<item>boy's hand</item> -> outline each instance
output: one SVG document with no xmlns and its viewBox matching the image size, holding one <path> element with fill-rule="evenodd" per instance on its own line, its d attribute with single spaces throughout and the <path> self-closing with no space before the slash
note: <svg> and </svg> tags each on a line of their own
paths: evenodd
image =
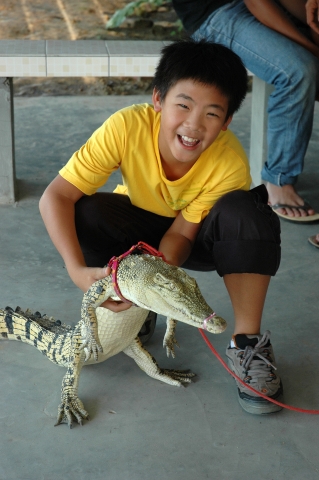
<svg viewBox="0 0 319 480">
<path fill-rule="evenodd" d="M 108 309 L 116 313 L 126 310 L 130 308 L 132 304 L 131 303 L 127 303 L 120 301 L 113 300 L 109 298 L 110 299 L 108 299 L 100 305 L 100 306 Z"/>
<path fill-rule="evenodd" d="M 106 277 L 111 274 L 111 270 L 109 266 L 101 268 L 99 267 L 88 267 L 81 267 L 74 270 L 68 272 L 73 282 L 84 292 L 85 292 L 90 288 L 93 283 Z M 104 302 L 100 306 L 108 309 L 114 312 L 118 312 L 126 310 L 131 307 L 131 303 L 125 303 L 120 301 L 116 301 L 109 298 Z"/>
</svg>

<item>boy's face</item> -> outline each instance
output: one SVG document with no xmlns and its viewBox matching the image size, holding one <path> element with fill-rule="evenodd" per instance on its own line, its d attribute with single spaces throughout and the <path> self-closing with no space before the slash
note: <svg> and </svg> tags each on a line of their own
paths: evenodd
<svg viewBox="0 0 319 480">
<path fill-rule="evenodd" d="M 189 79 L 180 81 L 168 91 L 163 103 L 158 92 L 155 88 L 152 97 L 155 111 L 161 112 L 161 123 L 159 137 L 159 150 L 163 161 L 171 165 L 183 163 L 191 167 L 205 150 L 215 141 L 221 130 L 226 130 L 231 120 L 231 116 L 226 120 L 226 116 L 228 109 L 228 99 L 214 86 L 201 84 Z"/>
</svg>

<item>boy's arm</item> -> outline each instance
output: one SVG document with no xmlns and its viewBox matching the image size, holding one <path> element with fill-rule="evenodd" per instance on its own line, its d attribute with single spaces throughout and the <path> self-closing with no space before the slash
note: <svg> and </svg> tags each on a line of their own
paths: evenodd
<svg viewBox="0 0 319 480">
<path fill-rule="evenodd" d="M 284 12 L 271 0 L 244 0 L 245 5 L 252 15 L 263 24 L 272 29 L 285 36 L 291 40 L 299 44 L 308 50 L 317 57 L 319 58 L 319 47 L 316 45 L 299 31 Z"/>
<path fill-rule="evenodd" d="M 76 187 L 63 178 L 62 176 L 58 175 L 47 188 L 41 197 L 39 206 L 42 217 L 50 237 L 54 245 L 64 260 L 69 275 L 73 282 L 85 293 L 94 282 L 101 279 L 110 274 L 110 268 L 87 267 L 79 243 L 76 232 L 74 216 L 75 204 L 84 194 Z M 108 299 L 103 305 L 113 311 L 120 311 L 129 308 L 131 304 L 118 303 Z"/>
<path fill-rule="evenodd" d="M 186 261 L 190 254 L 198 233 L 201 227 L 202 223 L 192 223 L 185 220 L 181 211 L 179 213 L 171 226 L 163 236 L 159 246 L 159 251 L 163 253 L 168 263 L 176 266 L 180 266 Z"/>
<path fill-rule="evenodd" d="M 71 278 L 78 287 L 85 291 L 85 282 L 78 273 L 81 269 L 86 267 L 85 261 L 77 238 L 74 217 L 75 203 L 83 196 L 82 192 L 59 175 L 49 185 L 43 194 L 40 200 L 39 206 L 42 217 L 50 237 L 54 245 L 64 260 L 66 267 Z"/>
</svg>

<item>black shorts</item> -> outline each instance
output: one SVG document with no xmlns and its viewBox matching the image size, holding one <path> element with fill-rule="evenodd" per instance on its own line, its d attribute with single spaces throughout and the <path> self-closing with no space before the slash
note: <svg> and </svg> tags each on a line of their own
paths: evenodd
<svg viewBox="0 0 319 480">
<path fill-rule="evenodd" d="M 203 222 L 190 256 L 182 267 L 192 270 L 205 271 L 216 270 L 220 276 L 231 273 L 255 273 L 274 276 L 280 264 L 280 222 L 277 216 L 267 204 L 268 196 L 265 186 L 261 185 L 247 192 L 239 190 L 228 193 L 219 199 Z M 75 204 L 75 220 L 77 233 L 87 266 L 105 266 L 113 255 L 119 256 L 139 241 L 144 241 L 158 250 L 161 239 L 173 222 L 175 218 L 164 217 L 134 206 L 126 195 L 110 193 L 97 193 L 91 196 L 84 196 Z"/>
</svg>

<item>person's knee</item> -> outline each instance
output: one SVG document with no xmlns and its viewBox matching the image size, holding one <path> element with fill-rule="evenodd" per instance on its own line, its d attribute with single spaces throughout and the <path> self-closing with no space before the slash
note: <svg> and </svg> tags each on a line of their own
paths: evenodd
<svg viewBox="0 0 319 480">
<path fill-rule="evenodd" d="M 313 96 L 313 93 L 316 89 L 317 79 L 319 72 L 319 64 L 318 59 L 311 54 L 305 50 L 303 50 L 302 55 L 298 55 L 295 59 L 293 63 L 293 70 L 290 74 L 288 80 L 292 86 L 292 89 L 295 89 L 293 93 L 297 95 L 306 97 Z"/>
<path fill-rule="evenodd" d="M 243 212 L 243 205 L 252 203 L 252 199 L 249 192 L 241 190 L 237 190 L 228 193 L 221 197 L 216 203 L 214 207 L 215 210 L 228 216 L 228 217 L 232 214 L 236 215 L 240 212 Z"/>
<path fill-rule="evenodd" d="M 243 239 L 256 239 L 280 243 L 280 223 L 279 219 L 267 202 L 267 192 L 265 186 L 263 185 L 249 191 L 242 191 L 240 190 L 228 193 L 219 200 L 213 208 L 217 207 L 215 213 L 218 217 L 219 226 L 224 225 L 222 230 Z"/>
</svg>

